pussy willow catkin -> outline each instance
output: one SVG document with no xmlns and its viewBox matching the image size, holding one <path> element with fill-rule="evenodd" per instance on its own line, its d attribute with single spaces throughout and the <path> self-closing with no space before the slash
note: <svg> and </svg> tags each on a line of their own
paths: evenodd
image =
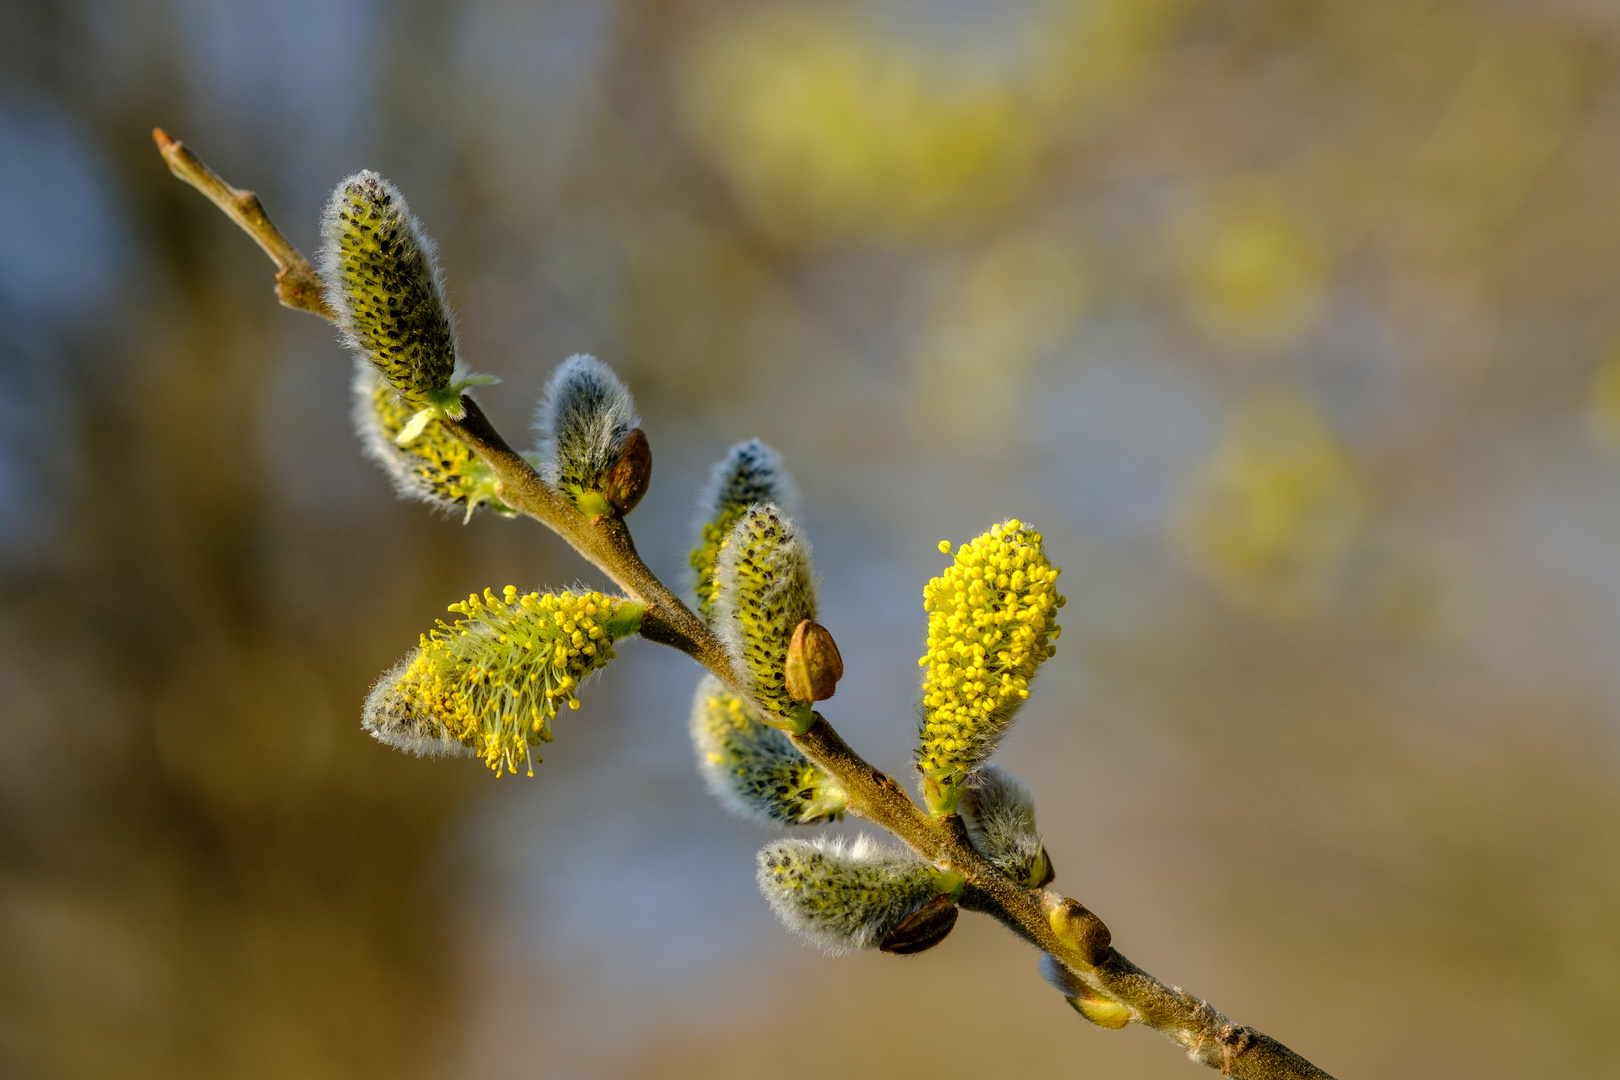
<svg viewBox="0 0 1620 1080">
<path fill-rule="evenodd" d="M 919 662 L 924 669 L 918 767 L 925 780 L 925 794 L 931 811 L 939 816 L 954 811 L 964 781 L 975 766 L 989 756 L 1025 699 L 1038 666 L 1056 650 L 1052 643 L 1060 634 L 1055 614 L 1065 601 L 1055 587 L 1060 570 L 1050 565 L 1041 548 L 1042 536 L 1015 519 L 999 525 L 961 547 L 945 573 L 929 582 L 924 591 L 928 623 L 927 650 Z"/>
<path fill-rule="evenodd" d="M 364 726 L 382 741 L 420 753 L 438 752 L 451 742 L 482 757 L 493 770 L 516 772 L 521 761 L 531 776 L 535 747 L 551 740 L 550 723 L 561 705 L 578 709 L 578 683 L 614 658 L 613 642 L 638 630 L 644 605 L 595 592 L 521 595 L 509 585 L 498 599 L 489 589 L 449 608 L 462 617 L 422 636 L 419 648 L 381 680 L 367 700 Z"/>
</svg>

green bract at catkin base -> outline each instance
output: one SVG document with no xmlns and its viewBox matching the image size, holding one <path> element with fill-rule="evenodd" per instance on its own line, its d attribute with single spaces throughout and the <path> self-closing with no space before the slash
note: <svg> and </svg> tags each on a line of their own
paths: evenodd
<svg viewBox="0 0 1620 1080">
<path fill-rule="evenodd" d="M 468 521 L 478 506 L 486 503 L 499 514 L 515 514 L 495 494 L 495 474 L 470 448 L 435 419 L 426 425 L 415 439 L 402 446 L 397 439 L 414 411 L 370 363 L 357 359 L 353 384 L 353 420 L 365 453 L 388 473 L 399 496 L 419 500 L 447 511 L 460 511 Z"/>
<path fill-rule="evenodd" d="M 373 364 L 410 407 L 412 415 L 402 427 L 399 438 L 409 443 L 434 416 L 462 418 L 461 391 L 468 386 L 495 381 L 488 376 L 471 376 L 452 382 L 457 366 L 457 343 L 452 319 L 443 298 L 443 286 L 433 244 L 394 185 L 368 170 L 340 182 L 324 208 L 321 225 L 320 274 L 326 286 L 326 296 L 346 345 Z"/>
<path fill-rule="evenodd" d="M 725 807 L 737 814 L 770 823 L 793 825 L 812 825 L 842 819 L 848 802 L 847 793 L 823 770 L 808 760 L 782 731 L 760 722 L 759 714 L 713 676 L 707 676 L 699 683 L 692 707 L 690 730 L 699 766 L 709 788 Z"/>
<path fill-rule="evenodd" d="M 773 503 L 789 515 L 797 511 L 797 494 L 776 450 L 757 440 L 748 440 L 732 447 L 724 459 L 714 467 L 709 482 L 698 502 L 702 516 L 698 546 L 688 556 L 693 575 L 693 585 L 700 613 L 707 619 L 711 616 L 715 591 L 714 576 L 717 558 L 723 541 L 750 506 L 757 503 Z"/>
<path fill-rule="evenodd" d="M 448 609 L 462 616 L 451 626 L 443 622 L 421 638 L 420 647 L 380 680 L 366 701 L 363 726 L 382 742 L 420 754 L 440 754 L 458 745 L 483 758 L 493 770 L 515 772 L 522 761 L 532 777 L 535 746 L 551 741 L 550 722 L 563 702 L 572 710 L 580 707 L 575 692 L 582 680 L 614 658 L 614 641 L 639 631 L 644 604 L 597 593 L 519 594 L 508 585 L 499 599 L 488 590 Z"/>
<path fill-rule="evenodd" d="M 613 509 L 605 493 L 609 474 L 624 450 L 632 432 L 640 423 L 630 391 L 608 366 L 590 355 L 578 354 L 561 363 L 547 383 L 535 420 L 535 431 L 540 439 L 541 476 L 552 486 L 569 494 L 582 512 L 592 517 L 609 513 Z"/>
<path fill-rule="evenodd" d="M 1036 888 L 1048 884 L 1052 877 L 1051 864 L 1037 829 L 1033 793 L 1026 783 L 1010 772 L 986 762 L 970 773 L 959 807 L 970 843 L 979 853 L 1010 878 L 1025 887 Z"/>
<path fill-rule="evenodd" d="M 959 873 L 938 870 L 914 854 L 889 847 L 862 836 L 852 841 L 840 838 L 786 839 L 771 843 L 759 852 L 757 879 L 764 896 L 784 924 L 831 954 L 876 947 L 906 916 L 937 896 L 959 897 L 964 881 Z"/>
<path fill-rule="evenodd" d="M 713 625 L 738 669 L 749 677 L 754 701 L 771 715 L 764 716 L 766 722 L 801 734 L 812 722 L 810 704 L 794 701 L 787 688 L 785 668 L 793 630 L 801 621 L 815 618 L 815 595 L 808 544 L 798 536 L 791 520 L 773 503 L 751 505 L 724 540 L 717 561 Z"/>
<path fill-rule="evenodd" d="M 988 757 L 1025 699 L 1039 664 L 1056 651 L 1050 643 L 1060 635 L 1055 613 L 1066 601 L 1055 590 L 1059 569 L 1050 565 L 1041 549 L 1041 536 L 1015 519 L 997 526 L 959 549 L 952 565 L 924 588 L 928 621 L 927 651 L 918 663 L 925 668 L 922 698 L 923 716 L 918 761 L 929 811 L 938 817 L 954 812 L 969 772 Z M 941 542 L 940 551 L 950 552 L 949 542 Z"/>
</svg>

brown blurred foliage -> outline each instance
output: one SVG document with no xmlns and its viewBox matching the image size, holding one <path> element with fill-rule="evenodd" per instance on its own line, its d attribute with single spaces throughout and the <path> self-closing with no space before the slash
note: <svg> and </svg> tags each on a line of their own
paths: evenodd
<svg viewBox="0 0 1620 1080">
<path fill-rule="evenodd" d="M 1061 886 L 1104 916 L 1127 955 L 1346 1076 L 1601 1076 L 1613 1070 L 1607 1030 L 1620 994 L 1620 323 L 1619 10 L 1597 1 L 1011 0 L 978 4 L 355 0 L 39 0 L 0 8 L 0 1026 L 4 1076 L 752 1076 L 781 1062 L 802 1014 L 851 1078 L 914 1071 L 931 1023 L 957 1031 L 963 1070 L 1191 1075 L 1156 1036 L 1090 1030 L 1036 979 L 1026 949 L 977 919 L 925 957 L 826 960 L 786 942 L 751 889 L 758 832 L 721 819 L 693 778 L 682 727 L 691 666 L 638 647 L 590 689 L 533 782 L 492 784 L 475 764 L 405 759 L 363 739 L 356 718 L 365 689 L 451 601 L 483 586 L 569 584 L 584 568 L 539 528 L 482 517 L 466 528 L 393 501 L 346 435 L 346 364 L 327 326 L 275 306 L 260 253 L 163 168 L 146 135 L 159 123 L 264 202 L 306 252 L 330 185 L 363 166 L 396 180 L 440 243 L 470 365 L 506 380 L 480 396 L 515 442 L 549 368 L 575 350 L 608 359 L 637 392 L 658 468 L 633 522 L 654 567 L 676 578 L 690 491 L 730 441 L 757 434 L 784 450 L 805 492 L 823 580 L 823 618 L 851 663 L 829 718 L 880 765 L 906 768 L 924 583 L 942 537 L 959 542 L 1008 515 L 1036 521 L 1065 572 L 1065 635 L 1003 757 L 1034 784 Z"/>
</svg>

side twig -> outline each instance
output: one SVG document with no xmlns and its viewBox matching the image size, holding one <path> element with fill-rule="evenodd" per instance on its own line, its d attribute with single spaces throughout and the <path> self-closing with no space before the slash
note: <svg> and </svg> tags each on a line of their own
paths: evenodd
<svg viewBox="0 0 1620 1080">
<path fill-rule="evenodd" d="M 311 264 L 271 221 L 255 193 L 233 187 L 216 174 L 182 142 L 172 139 L 162 128 L 153 128 L 154 140 L 173 174 L 200 191 L 257 242 L 278 268 L 276 278 L 278 299 L 284 306 L 310 312 L 332 321 L 334 314 L 325 302 L 323 285 Z"/>
<path fill-rule="evenodd" d="M 1078 993 L 1125 1006 L 1130 1020 L 1152 1028 L 1181 1045 L 1192 1059 L 1244 1080 L 1333 1080 L 1329 1075 L 1266 1034 L 1232 1022 L 1207 1003 L 1154 978 L 1113 949 L 1107 925 L 1082 905 L 1053 891 L 1023 888 L 989 863 L 971 846 L 959 816 L 935 819 L 922 810 L 897 781 L 867 763 L 818 712 L 810 728 L 792 740 L 805 755 L 832 775 L 850 796 L 849 811 L 888 830 L 942 868 L 956 870 L 967 880 L 961 906 L 991 915 L 1029 943 L 1060 960 Z M 472 399 L 464 396 L 465 417 L 442 421 L 486 462 L 499 480 L 498 493 L 510 506 L 552 529 L 634 598 L 646 604 L 641 636 L 687 653 L 747 700 L 753 695 L 715 634 L 643 562 L 622 519 L 616 516 L 586 517 L 570 500 L 548 486 L 532 466 L 507 443 Z M 332 319 L 320 279 L 307 259 L 275 227 L 254 194 L 230 186 L 181 143 L 156 128 L 154 138 L 174 174 L 200 190 L 257 242 L 277 265 L 277 294 L 284 305 Z"/>
</svg>

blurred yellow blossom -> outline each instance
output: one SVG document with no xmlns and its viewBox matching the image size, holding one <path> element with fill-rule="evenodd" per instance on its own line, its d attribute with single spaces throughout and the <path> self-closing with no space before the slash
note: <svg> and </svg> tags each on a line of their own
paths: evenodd
<svg viewBox="0 0 1620 1080">
<path fill-rule="evenodd" d="M 1266 195 L 1243 195 L 1214 199 L 1210 205 L 1193 212 L 1181 224 L 1177 239 L 1186 279 L 1191 316 L 1217 341 L 1228 346 L 1268 348 L 1288 344 L 1309 328 L 1321 311 L 1329 265 L 1326 251 L 1304 220 L 1277 197 Z"/>
<path fill-rule="evenodd" d="M 951 220 L 973 217 L 1006 204 L 1024 188 L 1036 149 L 1036 131 L 1012 89 L 991 79 L 973 77 L 949 61 L 883 38 L 853 15 L 834 10 L 764 10 L 714 21 L 687 49 L 678 84 L 682 111 L 695 141 L 729 181 L 755 223 L 783 243 L 871 236 L 911 237 Z"/>
<path fill-rule="evenodd" d="M 1037 359 L 1069 337 L 1082 313 L 1086 281 L 1076 241 L 1060 234 L 1030 232 L 1011 235 L 996 240 L 944 286 L 913 354 L 916 388 L 910 399 L 920 427 L 940 436 L 940 442 L 982 453 L 990 437 L 1006 433 L 1018 419 L 1018 409 Z M 971 443 L 960 439 L 966 430 L 976 433 Z"/>
<path fill-rule="evenodd" d="M 1434 540 L 1410 540 L 1380 554 L 1358 595 L 1374 628 L 1389 642 L 1410 648 L 1441 649 L 1464 641 L 1489 615 L 1485 580 L 1477 573 L 1467 550 L 1458 545 Z"/>
<path fill-rule="evenodd" d="M 1183 495 L 1174 526 L 1179 547 L 1189 563 L 1236 602 L 1261 613 L 1284 618 L 1303 613 L 1323 598 L 1334 574 L 1360 535 L 1366 511 L 1365 485 L 1357 466 L 1311 402 L 1291 392 L 1268 392 L 1236 408 L 1214 453 L 1194 474 Z"/>
<path fill-rule="evenodd" d="M 1144 69 L 1191 0 L 1053 0 L 1031 24 L 1030 62 L 1027 69 L 1029 82 L 1042 104 L 1068 111 L 1094 100 L 1110 100 L 1121 85 Z"/>
<path fill-rule="evenodd" d="M 1620 345 L 1616 345 L 1605 360 L 1594 372 L 1589 383 L 1587 399 L 1587 427 L 1592 440 L 1605 449 L 1620 453 Z"/>
</svg>

